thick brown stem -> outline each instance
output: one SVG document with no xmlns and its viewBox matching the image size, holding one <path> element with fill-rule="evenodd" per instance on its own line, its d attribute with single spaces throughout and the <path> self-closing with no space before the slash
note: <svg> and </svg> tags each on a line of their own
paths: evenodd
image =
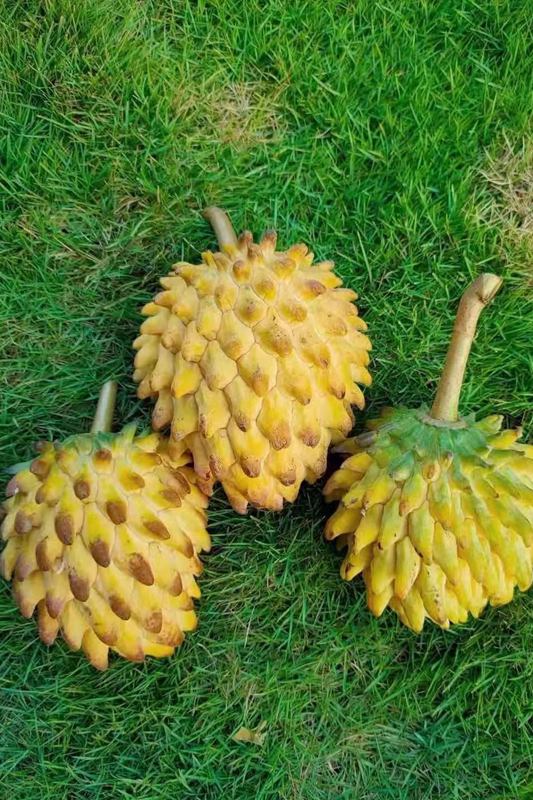
<svg viewBox="0 0 533 800">
<path fill-rule="evenodd" d="M 97 407 L 91 428 L 91 433 L 109 432 L 111 431 L 117 391 L 117 383 L 114 381 L 108 381 L 102 387 L 100 391 Z"/>
<path fill-rule="evenodd" d="M 486 273 L 479 276 L 466 290 L 461 298 L 445 363 L 435 399 L 430 413 L 432 418 L 449 422 L 455 422 L 458 417 L 458 403 L 466 366 L 479 316 L 484 307 L 490 303 L 502 284 L 501 278 L 493 274 Z"/>
<path fill-rule="evenodd" d="M 216 235 L 220 249 L 223 250 L 225 247 L 237 244 L 237 237 L 230 220 L 225 211 L 218 207 L 214 206 L 204 208 L 203 215 L 210 223 Z"/>
</svg>

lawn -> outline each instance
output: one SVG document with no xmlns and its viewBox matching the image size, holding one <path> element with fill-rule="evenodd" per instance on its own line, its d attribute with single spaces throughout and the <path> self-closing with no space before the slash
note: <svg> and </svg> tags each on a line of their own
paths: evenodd
<svg viewBox="0 0 533 800">
<path fill-rule="evenodd" d="M 462 411 L 499 412 L 531 434 L 533 307 L 533 147 L 530 136 L 533 89 L 531 5 L 527 0 L 300 0 L 45 0 L 3 2 L 0 20 L 0 454 L 2 467 L 28 459 L 35 439 L 58 438 L 87 428 L 101 382 L 115 376 L 121 383 L 116 421 L 150 421 L 150 404 L 135 399 L 131 347 L 142 307 L 174 260 L 195 258 L 215 241 L 199 211 L 208 202 L 227 207 L 237 229 L 277 227 L 281 246 L 304 239 L 320 257 L 334 258 L 345 283 L 355 289 L 373 341 L 373 384 L 359 426 L 382 405 L 431 401 L 459 295 L 479 270 L 501 272 L 505 288 L 482 317 L 463 393 Z M 217 489 L 209 516 L 214 547 L 203 576 L 199 628 L 171 660 L 133 664 L 114 659 L 107 673 L 98 673 L 60 641 L 49 650 L 37 640 L 35 625 L 18 614 L 5 583 L 0 588 L 1 687 L 0 797 L 12 800 L 231 800 L 430 800 L 533 799 L 533 593 L 447 632 L 428 624 L 419 637 L 404 628 L 389 610 L 377 621 L 366 609 L 362 582 L 342 583 L 338 574 L 341 557 L 321 537 L 328 510 L 317 487 L 305 487 L 295 504 L 279 514 L 234 515 Z M 264 746 L 233 741 L 237 729 L 263 725 Z"/>
</svg>

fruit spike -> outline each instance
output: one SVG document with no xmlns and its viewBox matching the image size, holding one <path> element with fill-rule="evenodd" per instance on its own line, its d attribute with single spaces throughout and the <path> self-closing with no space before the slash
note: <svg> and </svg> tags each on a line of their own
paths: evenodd
<svg viewBox="0 0 533 800">
<path fill-rule="evenodd" d="M 30 618 L 37 607 L 40 639 L 51 645 L 60 630 L 70 648 L 83 650 L 94 667 L 106 669 L 109 649 L 134 662 L 148 655 L 159 657 L 170 655 L 196 623 L 192 600 L 200 595 L 196 580 L 202 569 L 198 554 L 211 546 L 205 526 L 207 499 L 199 486 L 182 447 L 168 443 L 156 434 L 135 437 L 135 426 L 128 425 L 118 434 L 110 433 L 117 385 L 110 381 L 102 387 L 91 433 L 69 437 L 62 444 L 40 443 L 38 457 L 9 482 L 1 532 L 6 544 L 1 557 L 1 572 L 6 579 L 13 579 L 13 593 L 22 614 Z"/>
<path fill-rule="evenodd" d="M 526 591 L 533 579 L 533 447 L 516 442 L 521 431 L 500 431 L 502 418 L 494 415 L 479 421 L 458 417 L 459 394 L 480 311 L 491 301 L 502 283 L 499 277 L 486 273 L 472 283 L 461 300 L 442 376 L 432 409 L 384 409 L 379 420 L 369 423 L 370 431 L 345 443 L 340 449 L 351 454 L 329 480 L 324 490 L 328 500 L 340 500 L 339 506 L 326 525 L 325 538 L 338 540 L 348 548 L 340 574 L 349 581 L 361 572 L 367 588 L 369 609 L 378 617 L 389 605 L 407 626 L 420 632 L 427 617 L 445 629 L 452 623 L 465 622 L 469 614 L 477 617 L 488 603 L 494 606 L 509 603 L 516 587 Z"/>
<path fill-rule="evenodd" d="M 342 282 L 334 273 L 332 261 L 313 264 L 314 256 L 304 244 L 296 244 L 284 252 L 276 251 L 276 234 L 269 230 L 257 244 L 248 231 L 236 237 L 227 214 L 212 206 L 203 212 L 217 234 L 221 253 L 203 252 L 201 264 L 178 263 L 168 277 L 161 279 L 163 290 L 142 311 L 147 317 L 136 340 L 135 374 L 139 397 L 156 399 L 151 423 L 157 431 L 170 425 L 173 441 L 181 441 L 192 451 L 195 469 L 201 480 L 220 479 L 235 510 L 245 514 L 249 505 L 276 510 L 295 499 L 303 481 L 314 482 L 324 473 L 329 444 L 341 442 L 354 425 L 352 406 L 364 407 L 364 398 L 359 384 L 370 385 L 368 369 L 370 342 L 365 333 L 366 327 L 353 304 L 355 292 L 341 288 Z"/>
</svg>

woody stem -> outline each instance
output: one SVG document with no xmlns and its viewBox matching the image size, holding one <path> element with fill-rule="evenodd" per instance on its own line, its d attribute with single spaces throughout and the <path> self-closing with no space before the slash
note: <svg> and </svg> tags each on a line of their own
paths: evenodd
<svg viewBox="0 0 533 800">
<path fill-rule="evenodd" d="M 117 390 L 117 382 L 112 380 L 106 382 L 102 387 L 100 391 L 97 407 L 91 428 L 91 433 L 110 432 L 112 426 Z"/>
<path fill-rule="evenodd" d="M 218 241 L 219 246 L 221 250 L 228 246 L 237 244 L 237 238 L 229 217 L 221 208 L 214 206 L 209 206 L 203 210 L 203 215 L 210 223 L 214 231 Z"/>
<path fill-rule="evenodd" d="M 455 323 L 442 374 L 430 415 L 434 419 L 450 422 L 457 421 L 459 399 L 467 362 L 480 314 L 484 307 L 490 303 L 502 284 L 501 278 L 493 274 L 483 273 L 465 291 L 460 301 Z"/>
</svg>

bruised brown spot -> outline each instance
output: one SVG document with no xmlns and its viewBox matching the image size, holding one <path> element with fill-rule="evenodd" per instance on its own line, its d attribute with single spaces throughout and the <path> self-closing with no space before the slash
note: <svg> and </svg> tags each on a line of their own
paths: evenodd
<svg viewBox="0 0 533 800">
<path fill-rule="evenodd" d="M 219 478 L 224 474 L 224 469 L 221 460 L 217 457 L 213 455 L 209 457 L 209 465 L 212 473 L 215 478 Z"/>
<path fill-rule="evenodd" d="M 176 470 L 172 472 L 172 481 L 179 485 L 180 490 L 185 494 L 190 494 L 191 488 L 189 482 L 179 471 Z"/>
<path fill-rule="evenodd" d="M 344 399 L 344 398 L 346 394 L 346 389 L 344 385 L 340 386 L 334 386 L 330 385 L 330 390 L 334 397 L 335 397 L 340 400 Z"/>
<path fill-rule="evenodd" d="M 241 260 L 236 260 L 233 265 L 233 273 L 236 279 L 240 281 L 243 280 L 247 280 L 250 276 L 250 268 L 245 261 Z"/>
<path fill-rule="evenodd" d="M 169 589 L 169 593 L 174 596 L 179 596 L 183 590 L 183 586 L 181 576 L 179 572 L 175 576 Z"/>
<path fill-rule="evenodd" d="M 23 617 L 27 618 L 31 618 L 33 614 L 35 606 L 35 603 L 25 597 L 19 586 L 19 587 L 13 589 L 13 597 Z"/>
<path fill-rule="evenodd" d="M 272 280 L 268 278 L 264 278 L 256 283 L 254 287 L 255 291 L 264 299 L 274 299 L 276 292 L 275 285 Z"/>
<path fill-rule="evenodd" d="M 132 490 L 141 489 L 145 487 L 145 482 L 141 475 L 132 471 L 125 474 L 120 481 L 123 486 L 128 490 Z"/>
<path fill-rule="evenodd" d="M 46 502 L 46 493 L 47 495 L 46 489 L 44 484 L 39 487 L 39 488 L 36 493 L 35 497 L 35 501 L 39 504 Z"/>
<path fill-rule="evenodd" d="M 56 533 L 61 542 L 66 545 L 72 544 L 74 536 L 74 526 L 72 518 L 68 513 L 60 512 L 55 518 L 55 522 L 54 524 Z"/>
<path fill-rule="evenodd" d="M 308 291 L 313 295 L 317 296 L 322 294 L 326 292 L 325 286 L 320 282 L 311 278 L 310 280 L 305 281 L 305 286 Z"/>
<path fill-rule="evenodd" d="M 52 564 L 48 556 L 47 549 L 47 538 L 42 539 L 36 547 L 35 552 L 37 564 L 39 568 L 43 571 L 47 571 L 51 569 Z"/>
<path fill-rule="evenodd" d="M 145 654 L 141 644 L 135 652 L 128 652 L 127 659 L 133 662 L 142 663 L 145 659 Z"/>
<path fill-rule="evenodd" d="M 275 249 L 277 241 L 277 232 L 272 229 L 267 229 L 264 233 L 261 242 L 261 246 L 265 246 L 270 249 Z"/>
<path fill-rule="evenodd" d="M 155 520 L 144 520 L 143 523 L 146 528 L 154 535 L 161 539 L 165 540 L 170 538 L 170 534 L 168 530 L 164 524 L 159 520 L 153 519 Z"/>
<path fill-rule="evenodd" d="M 69 582 L 72 593 L 77 600 L 84 602 L 89 598 L 90 588 L 88 581 L 80 576 L 73 570 L 69 573 Z"/>
<path fill-rule="evenodd" d="M 106 464 L 110 463 L 112 459 L 112 455 L 111 451 L 105 448 L 101 448 L 93 454 L 93 460 L 98 466 L 98 463 L 102 464 Z"/>
<path fill-rule="evenodd" d="M 79 500 L 84 500 L 88 498 L 91 492 L 90 485 L 87 480 L 81 479 L 77 479 L 74 483 L 74 492 L 76 496 Z"/>
<path fill-rule="evenodd" d="M 305 320 L 307 316 L 307 311 L 304 306 L 301 305 L 294 302 L 287 304 L 284 309 L 285 315 L 295 322 L 301 322 Z"/>
<path fill-rule="evenodd" d="M 52 645 L 57 637 L 59 627 L 58 624 L 46 619 L 40 615 L 38 624 L 39 636 L 42 642 L 48 646 Z"/>
<path fill-rule="evenodd" d="M 259 245 L 252 241 L 248 246 L 248 255 L 250 259 L 259 258 L 263 256 L 262 251 Z"/>
<path fill-rule="evenodd" d="M 94 633 L 101 642 L 111 647 L 115 645 L 117 641 L 118 637 L 116 631 L 112 630 L 107 630 L 101 631 L 93 628 Z"/>
<path fill-rule="evenodd" d="M 98 539 L 90 543 L 90 552 L 97 564 L 103 567 L 109 566 L 111 560 L 109 548 L 106 542 L 100 539 Z"/>
<path fill-rule="evenodd" d="M 255 478 L 259 476 L 261 468 L 261 463 L 259 459 L 250 457 L 243 457 L 240 462 L 241 467 L 246 476 L 250 478 Z"/>
<path fill-rule="evenodd" d="M 238 239 L 238 244 L 241 250 L 245 250 L 247 251 L 250 246 L 253 242 L 253 237 L 252 233 L 248 230 L 244 230 L 239 234 Z"/>
<path fill-rule="evenodd" d="M 250 427 L 250 420 L 246 415 L 241 412 L 237 412 L 234 416 L 235 423 L 240 430 L 244 432 L 248 431 Z"/>
<path fill-rule="evenodd" d="M 38 477 L 42 479 L 46 477 L 50 470 L 50 464 L 43 459 L 35 459 L 31 464 L 29 468 L 32 473 Z"/>
<path fill-rule="evenodd" d="M 199 432 L 204 436 L 206 436 L 207 432 L 208 421 L 206 415 L 202 414 L 198 414 L 198 422 Z"/>
<path fill-rule="evenodd" d="M 244 303 L 240 309 L 241 316 L 250 323 L 252 323 L 256 320 L 257 316 L 261 314 L 261 309 L 260 305 L 252 300 L 249 300 L 245 303 Z"/>
<path fill-rule="evenodd" d="M 437 468 L 435 464 L 431 463 L 426 466 L 426 467 L 424 471 L 425 472 L 425 476 L 428 480 L 432 480 L 435 476 L 437 472 Z"/>
<path fill-rule="evenodd" d="M 320 441 L 320 433 L 309 428 L 306 428 L 300 431 L 299 436 L 300 440 L 307 446 L 314 447 L 318 445 Z"/>
<path fill-rule="evenodd" d="M 169 488 L 164 488 L 160 493 L 162 497 L 170 503 L 176 506 L 181 506 L 181 497 L 179 493 L 174 490 Z"/>
<path fill-rule="evenodd" d="M 296 481 L 297 476 L 296 475 L 296 471 L 293 467 L 293 469 L 287 471 L 279 475 L 279 479 L 283 486 L 289 486 L 293 485 Z"/>
<path fill-rule="evenodd" d="M 163 620 L 162 612 L 159 610 L 151 613 L 148 618 L 144 622 L 144 628 L 149 631 L 153 633 L 158 633 L 161 631 Z"/>
<path fill-rule="evenodd" d="M 15 495 L 19 491 L 19 487 L 17 479 L 17 476 L 13 476 L 8 483 L 5 490 L 6 497 L 11 497 Z"/>
<path fill-rule="evenodd" d="M 269 380 L 267 375 L 265 374 L 258 368 L 254 373 L 251 378 L 251 384 L 253 389 L 258 396 L 263 396 L 267 393 L 269 386 Z"/>
<path fill-rule="evenodd" d="M 194 554 L 194 548 L 191 541 L 185 533 L 183 539 L 180 543 L 179 548 L 186 557 L 191 558 Z"/>
<path fill-rule="evenodd" d="M 157 643 L 173 647 L 176 647 L 182 644 L 184 640 L 184 635 L 182 631 L 178 628 L 173 629 L 164 631 L 157 638 Z"/>
<path fill-rule="evenodd" d="M 328 332 L 333 335 L 343 336 L 347 334 L 348 329 L 344 321 L 339 317 L 332 315 L 328 315 Z"/>
<path fill-rule="evenodd" d="M 127 518 L 127 509 L 125 503 L 122 501 L 119 500 L 115 501 L 108 501 L 106 504 L 106 510 L 107 514 L 113 523 L 117 525 L 125 522 Z"/>
<path fill-rule="evenodd" d="M 193 610 L 194 606 L 192 599 L 188 595 L 186 601 L 182 604 L 181 608 L 184 610 Z"/>
<path fill-rule="evenodd" d="M 154 578 L 152 570 L 149 564 L 143 556 L 137 552 L 129 556 L 129 569 L 132 576 L 141 583 L 149 586 L 154 584 Z"/>
<path fill-rule="evenodd" d="M 246 348 L 240 340 L 236 337 L 224 343 L 224 351 L 229 358 L 236 360 L 242 355 Z"/>
<path fill-rule="evenodd" d="M 327 467 L 327 456 L 325 452 L 324 454 L 319 457 L 315 463 L 313 470 L 317 478 L 321 476 L 325 471 Z"/>
<path fill-rule="evenodd" d="M 33 564 L 31 563 L 21 554 L 17 559 L 14 570 L 15 577 L 20 581 L 24 581 L 30 574 L 33 570 Z"/>
<path fill-rule="evenodd" d="M 286 422 L 281 422 L 276 425 L 268 435 L 269 440 L 272 446 L 276 450 L 280 450 L 289 446 L 291 441 L 291 436 L 289 427 Z"/>
<path fill-rule="evenodd" d="M 25 534 L 30 532 L 33 526 L 32 519 L 28 514 L 21 510 L 19 510 L 16 515 L 15 519 L 14 526 L 15 531 L 19 534 Z"/>
<path fill-rule="evenodd" d="M 285 333 L 282 328 L 276 325 L 273 325 L 268 332 L 268 341 L 273 350 L 281 356 L 286 356 L 290 354 L 293 348 L 290 336 Z"/>
<path fill-rule="evenodd" d="M 48 613 L 54 619 L 58 617 L 62 610 L 66 602 L 60 597 L 54 596 L 47 594 L 45 600 Z"/>
<path fill-rule="evenodd" d="M 131 611 L 130 607 L 126 601 L 119 597 L 115 595 L 111 595 L 109 598 L 109 603 L 112 610 L 120 619 L 127 620 L 131 617 Z"/>
</svg>

